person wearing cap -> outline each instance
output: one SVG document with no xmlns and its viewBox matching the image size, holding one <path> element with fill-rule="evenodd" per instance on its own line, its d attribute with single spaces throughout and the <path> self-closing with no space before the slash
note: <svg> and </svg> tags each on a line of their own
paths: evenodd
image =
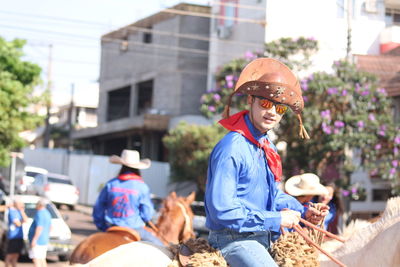
<svg viewBox="0 0 400 267">
<path fill-rule="evenodd" d="M 47 248 L 49 241 L 50 237 L 51 223 L 51 214 L 47 209 L 48 199 L 40 198 L 36 205 L 36 212 L 32 223 L 29 229 L 28 236 L 30 247 L 29 252 L 29 256 L 32 260 L 35 267 L 43 267 L 47 266 L 46 258 L 47 254 Z"/>
<path fill-rule="evenodd" d="M 278 186 L 282 178 L 282 169 L 281 160 L 276 148 L 269 138 L 267 132 L 277 126 L 289 107 L 296 113 L 300 124 L 299 136 L 303 138 L 309 138 L 301 119 L 301 112 L 304 106 L 302 95 L 298 80 L 289 68 L 279 61 L 268 58 L 259 58 L 249 63 L 242 71 L 225 108 L 221 125 L 230 131 L 214 148 L 209 159 L 205 197 L 206 225 L 210 230 L 208 242 L 214 247 L 220 250 L 230 267 L 239 267 L 277 266 L 268 251 L 271 241 L 271 234 L 278 233 L 281 227 L 291 228 L 299 222 L 300 216 L 309 219 L 314 215 L 320 217 L 325 215 L 312 208 L 305 208 L 296 199 L 280 190 Z M 246 94 L 249 110 L 245 110 L 230 116 L 229 111 L 230 102 L 235 94 Z"/>
<path fill-rule="evenodd" d="M 109 158 L 110 162 L 114 164 L 122 164 L 118 176 L 108 181 L 100 193 L 93 208 L 93 212 L 92 217 L 97 228 L 102 231 L 106 231 L 110 226 L 118 226 L 125 227 L 136 230 L 139 234 L 142 240 L 151 242 L 155 244 L 163 246 L 163 243 L 155 236 L 144 228 L 145 224 L 151 220 L 154 213 L 154 207 L 150 195 L 150 189 L 141 177 L 140 170 L 149 168 L 152 162 L 148 159 L 140 159 L 140 155 L 138 151 L 134 150 L 122 150 L 121 157 L 114 155 Z"/>
<path fill-rule="evenodd" d="M 5 259 L 5 266 L 7 267 L 11 266 L 13 267 L 17 266 L 17 262 L 20 255 L 24 247 L 23 233 L 23 229 L 22 224 L 28 220 L 28 218 L 24 210 L 24 204 L 19 197 L 15 197 L 12 204 L 8 209 L 8 227 L 7 238 L 8 242 L 7 245 L 7 249 Z"/>
</svg>

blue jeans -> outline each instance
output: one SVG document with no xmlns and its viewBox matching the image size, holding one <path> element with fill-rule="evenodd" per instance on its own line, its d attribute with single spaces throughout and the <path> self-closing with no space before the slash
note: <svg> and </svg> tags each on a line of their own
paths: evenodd
<svg viewBox="0 0 400 267">
<path fill-rule="evenodd" d="M 139 228 L 134 228 L 139 234 L 141 238 L 141 241 L 147 241 L 152 243 L 156 245 L 163 246 L 165 245 L 155 236 L 150 232 L 145 229 L 146 228 L 141 227 Z"/>
<path fill-rule="evenodd" d="M 232 267 L 278 267 L 271 256 L 268 251 L 270 244 L 271 235 L 269 231 L 240 233 L 227 229 L 210 232 L 208 240 L 211 246 L 220 250 L 227 263 Z"/>
</svg>

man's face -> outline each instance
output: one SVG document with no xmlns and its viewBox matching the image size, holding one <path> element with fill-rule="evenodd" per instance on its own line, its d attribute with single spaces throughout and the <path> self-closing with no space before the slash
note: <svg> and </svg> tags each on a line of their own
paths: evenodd
<svg viewBox="0 0 400 267">
<path fill-rule="evenodd" d="M 257 98 L 249 95 L 247 99 L 247 101 L 250 106 L 250 119 L 255 127 L 261 132 L 264 133 L 273 128 L 279 123 L 282 118 L 283 115 L 279 115 L 276 111 L 276 107 L 274 105 L 272 108 L 268 109 L 261 107 L 259 101 L 261 100 Z"/>
</svg>

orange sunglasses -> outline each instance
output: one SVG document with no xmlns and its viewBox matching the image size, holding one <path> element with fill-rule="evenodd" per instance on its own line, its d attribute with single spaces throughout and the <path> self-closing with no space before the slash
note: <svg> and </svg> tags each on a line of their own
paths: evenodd
<svg viewBox="0 0 400 267">
<path fill-rule="evenodd" d="M 279 103 L 260 96 L 253 96 L 259 99 L 259 106 L 265 109 L 270 109 L 274 106 L 277 113 L 277 114 L 282 115 L 288 110 L 288 106 L 284 104 Z"/>
</svg>

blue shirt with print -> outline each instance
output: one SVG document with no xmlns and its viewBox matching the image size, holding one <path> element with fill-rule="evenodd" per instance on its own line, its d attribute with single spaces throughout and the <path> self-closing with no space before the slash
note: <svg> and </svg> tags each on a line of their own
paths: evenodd
<svg viewBox="0 0 400 267">
<path fill-rule="evenodd" d="M 22 223 L 23 218 L 20 211 L 12 207 L 11 207 L 8 212 L 8 236 L 7 234 L 8 239 L 22 239 L 23 237 L 23 233 L 22 224 L 21 226 L 17 226 L 14 222 L 16 220 L 20 221 Z"/>
<path fill-rule="evenodd" d="M 280 210 L 287 208 L 298 211 L 304 214 L 305 209 L 296 199 L 280 190 L 269 167 L 263 150 L 255 145 L 239 133 L 231 131 L 214 147 L 209 160 L 205 199 L 206 221 L 206 226 L 212 230 L 230 229 L 239 232 L 269 231 L 274 232 L 279 232 L 281 219 Z M 245 115 L 245 122 L 251 133 L 258 142 L 262 143 L 264 139 L 268 139 L 272 148 L 277 149 L 269 139 L 267 135 L 262 133 L 256 129 L 250 121 L 248 115 Z"/>
<path fill-rule="evenodd" d="M 30 227 L 28 235 L 29 239 L 31 243 L 36 230 L 36 227 L 40 226 L 43 228 L 41 233 L 37 241 L 37 245 L 47 245 L 49 242 L 49 238 L 51 223 L 51 216 L 49 212 L 46 208 L 44 208 L 37 211 L 34 217 L 34 219 Z"/>
<path fill-rule="evenodd" d="M 106 231 L 110 226 L 114 225 L 126 227 L 134 229 L 143 227 L 146 222 L 150 221 L 154 213 L 154 208 L 150 194 L 150 188 L 141 180 L 122 180 L 117 177 L 112 179 L 105 185 L 97 199 L 93 209 L 93 220 L 97 228 L 102 231 Z"/>
</svg>

